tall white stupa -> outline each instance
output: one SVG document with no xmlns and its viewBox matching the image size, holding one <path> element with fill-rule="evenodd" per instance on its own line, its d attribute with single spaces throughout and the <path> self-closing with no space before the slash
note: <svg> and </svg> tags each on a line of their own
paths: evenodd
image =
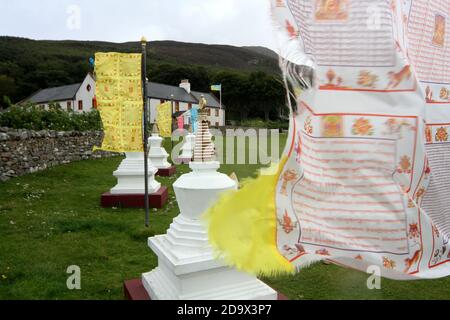
<svg viewBox="0 0 450 320">
<path fill-rule="evenodd" d="M 126 157 L 121 163 L 117 170 L 113 174 L 117 179 L 117 185 L 108 192 L 104 193 L 101 198 L 101 203 L 102 207 L 114 207 L 141 208 L 145 207 L 145 179 L 144 152 L 126 152 Z M 149 197 L 150 206 L 154 208 L 162 208 L 168 199 L 168 188 L 162 185 L 155 179 L 155 175 L 162 171 L 161 176 L 171 176 L 176 170 L 167 161 L 168 154 L 161 145 L 163 140 L 154 129 L 153 134 L 149 141 L 150 148 L 148 166 L 148 175 Z"/>
<path fill-rule="evenodd" d="M 158 169 L 155 175 L 161 176 L 165 176 L 165 177 L 174 175 L 176 172 L 176 167 L 169 163 L 168 160 L 169 155 L 165 149 L 162 144 L 164 139 L 159 135 L 159 131 L 157 125 L 158 124 L 154 124 L 152 134 L 149 140 L 149 159 L 152 166 Z"/>
<path fill-rule="evenodd" d="M 190 163 L 193 159 L 193 155 L 195 144 L 196 137 L 192 131 L 192 126 L 190 126 L 188 135 L 185 136 L 181 150 L 181 154 L 178 158 L 178 161 L 184 164 L 185 163 Z"/>
<path fill-rule="evenodd" d="M 111 194 L 119 195 L 122 194 L 144 194 L 145 190 L 144 167 L 144 152 L 127 152 L 126 157 L 121 163 L 117 170 L 113 174 L 117 179 L 117 185 L 110 190 Z M 149 193 L 155 193 L 162 185 L 155 179 L 155 175 L 158 169 L 150 164 L 149 165 L 149 172 L 148 176 L 149 188 Z"/>
<path fill-rule="evenodd" d="M 215 161 L 214 147 L 209 129 L 205 110 L 201 110 L 199 117 L 199 126 L 194 149 L 194 161 L 190 163 L 191 172 L 180 177 L 173 185 L 181 213 L 173 222 L 166 234 L 150 238 L 148 242 L 150 247 L 158 257 L 159 266 L 149 273 L 143 274 L 142 283 L 146 291 L 152 300 L 275 300 L 279 297 L 276 292 L 254 276 L 241 272 L 227 266 L 221 261 L 215 259 L 215 254 L 208 241 L 207 228 L 201 218 L 202 214 L 217 200 L 219 195 L 223 192 L 237 188 L 236 182 L 224 174 L 217 172 L 220 166 L 219 162 Z"/>
</svg>

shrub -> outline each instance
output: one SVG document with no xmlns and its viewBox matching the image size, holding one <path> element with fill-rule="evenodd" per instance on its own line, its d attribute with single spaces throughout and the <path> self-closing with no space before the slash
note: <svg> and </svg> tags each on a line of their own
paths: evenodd
<svg viewBox="0 0 450 320">
<path fill-rule="evenodd" d="M 0 126 L 16 129 L 43 130 L 68 131 L 84 131 L 101 130 L 102 126 L 100 116 L 98 111 L 94 110 L 88 113 L 77 113 L 64 111 L 56 105 L 51 105 L 49 110 L 44 110 L 32 105 L 27 105 L 25 106 L 13 106 L 0 114 Z"/>
<path fill-rule="evenodd" d="M 0 109 L 4 109 L 9 108 L 12 104 L 10 98 L 7 96 L 3 96 L 3 98 L 1 102 L 0 103 Z"/>
<path fill-rule="evenodd" d="M 244 127 L 260 128 L 273 129 L 282 129 L 287 130 L 289 127 L 289 120 L 265 121 L 261 119 L 257 118 L 255 119 L 251 119 L 245 120 L 240 122 L 240 125 Z"/>
</svg>

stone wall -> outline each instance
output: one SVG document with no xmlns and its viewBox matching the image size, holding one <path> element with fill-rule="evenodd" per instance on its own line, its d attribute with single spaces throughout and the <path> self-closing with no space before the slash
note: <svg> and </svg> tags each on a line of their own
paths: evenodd
<svg viewBox="0 0 450 320">
<path fill-rule="evenodd" d="M 5 181 L 11 178 L 43 170 L 49 167 L 81 160 L 96 159 L 106 157 L 118 156 L 118 154 L 100 151 L 93 152 L 93 146 L 102 144 L 103 133 L 99 131 L 87 132 L 72 132 L 42 131 L 18 130 L 7 128 L 0 128 L 0 181 Z"/>
</svg>

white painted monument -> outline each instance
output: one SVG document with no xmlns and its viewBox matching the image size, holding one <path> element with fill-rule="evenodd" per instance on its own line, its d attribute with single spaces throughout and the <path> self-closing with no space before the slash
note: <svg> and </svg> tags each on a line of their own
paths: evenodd
<svg viewBox="0 0 450 320">
<path fill-rule="evenodd" d="M 118 169 L 112 174 L 117 178 L 118 182 L 116 186 L 109 192 L 113 195 L 140 194 L 145 194 L 144 161 L 144 152 L 128 152 L 125 159 L 121 163 Z M 150 194 L 157 192 L 161 188 L 161 184 L 155 180 L 155 175 L 159 169 L 149 164 L 149 176 L 148 174 L 149 190 Z"/>
<path fill-rule="evenodd" d="M 158 169 L 167 169 L 173 166 L 168 162 L 169 155 L 162 145 L 163 141 L 163 138 L 159 136 L 158 130 L 153 130 L 152 136 L 149 139 L 149 147 L 150 145 L 149 154 L 149 159 L 151 164 Z"/>
<path fill-rule="evenodd" d="M 179 160 L 183 163 L 187 163 L 191 162 L 193 158 L 193 154 L 195 143 L 196 137 L 192 132 L 192 128 L 191 128 L 188 135 L 184 137 L 183 145 L 181 149 L 181 156 L 180 154 Z"/>
<path fill-rule="evenodd" d="M 148 244 L 158 257 L 158 267 L 154 270 L 143 275 L 143 284 L 152 300 L 276 300 L 278 296 L 276 292 L 255 277 L 226 266 L 222 261 L 215 259 L 215 254 L 208 241 L 207 228 L 201 219 L 201 215 L 214 203 L 222 192 L 238 188 L 236 182 L 224 174 L 217 172 L 220 166 L 219 162 L 214 161 L 214 148 L 206 119 L 206 114 L 202 111 L 199 119 L 200 125 L 195 144 L 194 161 L 190 163 L 191 172 L 180 177 L 173 185 L 181 213 L 173 222 L 166 234 L 150 238 Z"/>
</svg>

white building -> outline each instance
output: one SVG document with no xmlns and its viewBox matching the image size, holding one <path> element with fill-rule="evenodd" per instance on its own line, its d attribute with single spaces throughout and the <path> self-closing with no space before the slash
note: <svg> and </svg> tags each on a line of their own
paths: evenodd
<svg viewBox="0 0 450 320">
<path fill-rule="evenodd" d="M 211 126 L 215 127 L 224 126 L 226 115 L 224 104 L 221 105 L 220 102 L 213 94 L 194 91 L 191 91 L 191 85 L 188 80 L 182 80 L 179 87 L 173 86 L 152 82 L 148 82 L 147 95 L 149 100 L 150 112 L 150 122 L 155 124 L 157 115 L 157 106 L 162 103 L 169 101 L 172 101 L 173 105 L 173 115 L 176 117 L 184 114 L 184 122 L 186 125 L 190 124 L 190 114 L 188 111 L 195 107 L 198 107 L 201 96 L 203 94 L 207 102 L 207 108 L 209 112 L 208 120 L 209 120 Z"/>
<path fill-rule="evenodd" d="M 96 108 L 95 91 L 95 81 L 92 75 L 89 73 L 82 83 L 46 89 L 42 89 L 23 101 L 24 102 L 30 102 L 44 109 L 48 110 L 49 104 L 54 103 L 60 105 L 63 110 L 78 112 L 76 113 L 88 112 L 95 108 Z"/>
<path fill-rule="evenodd" d="M 173 86 L 152 82 L 148 83 L 147 93 L 150 109 L 150 122 L 155 124 L 157 115 L 157 106 L 167 101 L 172 101 L 174 117 L 184 116 L 184 124 L 189 125 L 191 121 L 189 110 L 195 107 L 198 107 L 201 96 L 203 95 L 207 101 L 207 107 L 209 114 L 208 120 L 211 126 L 215 127 L 224 126 L 226 117 L 225 106 L 211 93 L 207 93 L 191 91 L 191 85 L 188 80 L 182 80 L 179 86 Z M 89 73 L 82 83 L 40 90 L 22 102 L 29 102 L 48 110 L 50 102 L 60 105 L 63 110 L 78 112 L 88 112 L 96 108 L 95 87 L 95 81 L 92 75 Z"/>
</svg>

